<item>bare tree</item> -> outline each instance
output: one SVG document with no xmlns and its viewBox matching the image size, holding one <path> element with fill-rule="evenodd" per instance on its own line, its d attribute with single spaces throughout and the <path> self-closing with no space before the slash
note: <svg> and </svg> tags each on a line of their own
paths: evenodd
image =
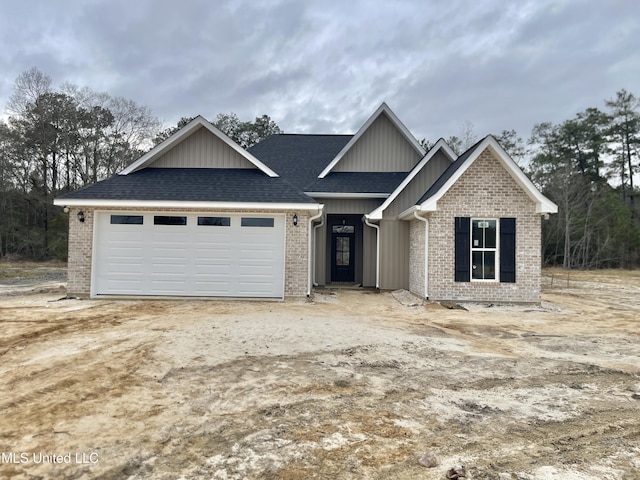
<svg viewBox="0 0 640 480">
<path fill-rule="evenodd" d="M 35 67 L 32 68 L 18 76 L 15 82 L 14 90 L 7 104 L 6 111 L 11 115 L 20 115 L 24 114 L 30 104 L 34 104 L 42 95 L 51 91 L 51 86 L 52 80 L 50 76 L 42 72 Z"/>
<path fill-rule="evenodd" d="M 527 152 L 524 140 L 518 135 L 515 129 L 504 130 L 498 135 L 494 135 L 494 136 L 498 142 L 515 162 L 522 167 L 522 162 L 526 156 Z"/>
</svg>

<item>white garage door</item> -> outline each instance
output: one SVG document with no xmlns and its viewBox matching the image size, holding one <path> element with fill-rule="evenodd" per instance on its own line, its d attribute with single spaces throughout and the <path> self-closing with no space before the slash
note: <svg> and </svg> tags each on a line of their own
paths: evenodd
<svg viewBox="0 0 640 480">
<path fill-rule="evenodd" d="M 96 217 L 93 295 L 211 296 L 248 297 L 283 297 L 284 283 L 284 250 L 285 240 L 284 215 L 230 214 L 181 214 L 170 212 L 131 213 L 127 212 L 97 212 Z"/>
</svg>

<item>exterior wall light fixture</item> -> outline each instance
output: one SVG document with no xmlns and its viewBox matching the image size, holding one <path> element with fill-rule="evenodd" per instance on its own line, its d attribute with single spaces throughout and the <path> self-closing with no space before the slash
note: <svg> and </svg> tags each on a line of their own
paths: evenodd
<svg viewBox="0 0 640 480">
<path fill-rule="evenodd" d="M 79 221 L 79 222 L 84 223 L 85 221 L 85 216 L 83 211 L 81 210 L 77 212 L 77 217 Z"/>
<path fill-rule="evenodd" d="M 296 213 L 295 212 L 292 219 L 293 221 L 293 225 L 296 226 L 298 225 L 298 217 Z"/>
</svg>

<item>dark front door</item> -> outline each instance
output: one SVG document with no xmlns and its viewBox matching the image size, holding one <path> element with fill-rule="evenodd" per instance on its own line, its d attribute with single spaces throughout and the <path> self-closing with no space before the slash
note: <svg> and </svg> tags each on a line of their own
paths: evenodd
<svg viewBox="0 0 640 480">
<path fill-rule="evenodd" d="M 355 279 L 355 257 L 354 253 L 355 241 L 355 229 L 354 225 L 333 225 L 331 237 L 331 253 L 332 257 L 331 264 L 331 282 L 353 282 Z"/>
</svg>

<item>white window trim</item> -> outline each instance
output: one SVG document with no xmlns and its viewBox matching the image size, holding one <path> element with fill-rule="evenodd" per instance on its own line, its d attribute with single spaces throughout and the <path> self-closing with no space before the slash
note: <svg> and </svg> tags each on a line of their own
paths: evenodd
<svg viewBox="0 0 640 480">
<path fill-rule="evenodd" d="M 470 259 L 470 281 L 476 283 L 500 283 L 500 218 L 489 218 L 485 217 L 481 218 L 477 217 L 471 217 L 470 222 L 469 235 L 470 253 L 469 251 Z M 474 221 L 496 221 L 496 248 L 474 248 L 473 243 L 473 225 Z M 495 274 L 495 278 L 491 279 L 477 279 L 473 278 L 473 251 L 495 252 L 495 263 L 494 268 Z"/>
</svg>

